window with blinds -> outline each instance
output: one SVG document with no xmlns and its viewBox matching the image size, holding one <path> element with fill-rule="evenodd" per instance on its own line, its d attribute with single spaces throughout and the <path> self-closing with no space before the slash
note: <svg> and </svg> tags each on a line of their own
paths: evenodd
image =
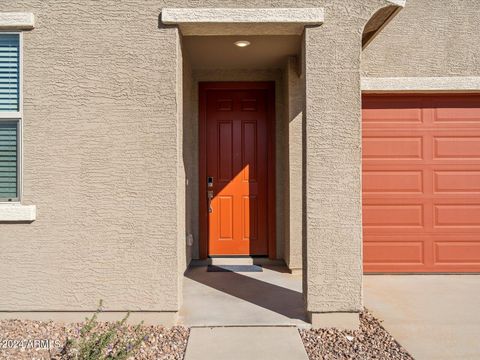
<svg viewBox="0 0 480 360">
<path fill-rule="evenodd" d="M 18 142 L 18 122 L 4 122 L 0 122 L 0 199 L 14 199 L 18 197 L 17 184 Z"/>
<path fill-rule="evenodd" d="M 0 33 L 0 201 L 11 201 L 19 199 L 19 160 L 19 136 L 20 118 L 21 114 L 20 107 L 20 35 L 17 33 Z"/>
<path fill-rule="evenodd" d="M 19 112 L 19 102 L 20 78 L 19 74 L 20 62 L 20 41 L 18 34 L 0 34 L 0 111 L 3 112 L 8 111 L 15 112 Z"/>
</svg>

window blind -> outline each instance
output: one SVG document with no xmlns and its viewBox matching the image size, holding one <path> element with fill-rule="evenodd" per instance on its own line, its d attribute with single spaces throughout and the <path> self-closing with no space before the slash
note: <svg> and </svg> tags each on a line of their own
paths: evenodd
<svg viewBox="0 0 480 360">
<path fill-rule="evenodd" d="M 19 34 L 0 34 L 0 112 L 8 111 L 11 112 L 19 112 L 19 77 L 20 47 Z"/>
<path fill-rule="evenodd" d="M 18 138 L 17 134 L 18 122 L 0 122 L 0 199 L 9 199 L 18 197 L 17 188 L 17 170 L 18 148 L 17 146 Z"/>
</svg>

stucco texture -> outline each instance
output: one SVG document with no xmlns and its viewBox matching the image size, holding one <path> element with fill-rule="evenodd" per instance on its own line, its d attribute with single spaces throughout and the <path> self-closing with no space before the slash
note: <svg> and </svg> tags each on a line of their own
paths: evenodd
<svg viewBox="0 0 480 360">
<path fill-rule="evenodd" d="M 316 28 L 307 28 L 305 34 L 306 117 L 305 130 L 305 198 L 304 275 L 304 293 L 308 312 L 359 312 L 362 307 L 362 233 L 361 174 L 361 102 L 360 79 L 361 46 L 363 29 L 368 20 L 379 10 L 392 4 L 388 1 L 363 0 L 352 2 L 331 2 L 326 8 L 326 20 L 323 26 Z"/>
<path fill-rule="evenodd" d="M 2 246 L 2 260 L 0 264 L 0 311 L 87 311 L 95 309 L 101 298 L 107 310 L 177 311 L 181 300 L 181 281 L 185 264 L 185 233 L 194 227 L 194 220 L 190 219 L 185 230 L 185 182 L 185 167 L 183 162 L 182 85 L 181 49 L 178 30 L 174 27 L 159 25 L 159 16 L 163 7 L 202 6 L 291 7 L 300 6 L 297 1 L 139 1 L 119 2 L 114 0 L 73 2 L 65 0 L 5 0 L 0 3 L 0 12 L 32 12 L 36 19 L 35 29 L 24 33 L 23 203 L 37 205 L 37 220 L 32 223 L 0 224 L 0 242 Z M 317 5 L 315 1 L 307 1 L 306 6 Z"/>
<path fill-rule="evenodd" d="M 362 69 L 365 76 L 378 77 L 436 77 L 459 76 L 480 76 L 480 43 L 479 39 L 480 7 L 478 0 L 408 0 L 405 8 L 392 20 L 363 52 Z"/>
<path fill-rule="evenodd" d="M 301 53 L 297 57 L 289 57 L 284 70 L 284 96 L 286 123 L 288 128 L 285 132 L 286 136 L 284 144 L 279 144 L 279 146 L 285 147 L 285 170 L 284 174 L 285 178 L 284 185 L 286 195 L 285 200 L 285 218 L 283 230 L 285 234 L 285 248 L 284 259 L 289 269 L 293 272 L 301 270 L 302 266 L 303 217 L 298 215 L 303 213 L 303 196 L 304 192 L 303 183 L 303 141 L 304 119 L 305 97 L 305 79 L 298 74 L 301 67 Z"/>
<path fill-rule="evenodd" d="M 42 311 L 95 310 L 101 298 L 107 310 L 177 311 L 180 300 L 179 268 L 185 255 L 179 240 L 184 241 L 182 196 L 181 130 L 179 121 L 181 98 L 177 86 L 180 77 L 179 64 L 178 30 L 174 28 L 158 28 L 158 17 L 163 3 L 154 1 L 29 1 L 7 0 L 0 3 L 0 11 L 26 11 L 35 13 L 36 29 L 24 33 L 23 203 L 37 205 L 37 220 L 30 224 L 0 224 L 0 242 L 2 249 L 0 265 L 0 311 Z"/>
<path fill-rule="evenodd" d="M 181 301 L 181 280 L 186 261 L 185 234 L 196 226 L 192 217 L 186 218 L 185 205 L 194 190 L 184 188 L 194 163 L 184 157 L 184 139 L 192 139 L 191 129 L 184 133 L 183 102 L 183 74 L 189 71 L 183 62 L 179 31 L 174 27 L 158 25 L 162 7 L 325 7 L 326 18 L 324 26 L 307 29 L 305 39 L 306 119 L 303 131 L 304 173 L 304 291 L 310 312 L 357 311 L 361 309 L 361 169 L 360 58 L 363 26 L 378 9 L 391 3 L 385 0 L 276 0 L 132 1 L 2 0 L 0 11 L 33 12 L 37 27 L 24 35 L 23 203 L 37 205 L 37 220 L 30 224 L 0 224 L 2 259 L 0 263 L 0 311 L 85 311 L 95 309 L 99 299 L 103 299 L 107 310 L 177 311 Z M 280 184 L 286 169 L 276 168 Z M 277 212 L 282 213 L 284 206 L 277 197 Z"/>
</svg>

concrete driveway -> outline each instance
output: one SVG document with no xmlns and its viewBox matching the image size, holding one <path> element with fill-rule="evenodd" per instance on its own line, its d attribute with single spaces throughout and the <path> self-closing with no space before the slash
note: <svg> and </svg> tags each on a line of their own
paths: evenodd
<svg viewBox="0 0 480 360">
<path fill-rule="evenodd" d="M 365 275 L 364 280 L 364 295 L 365 307 L 370 310 L 375 316 L 383 321 L 383 325 L 404 348 L 417 360 L 428 359 L 480 359 L 480 275 Z"/>
</svg>

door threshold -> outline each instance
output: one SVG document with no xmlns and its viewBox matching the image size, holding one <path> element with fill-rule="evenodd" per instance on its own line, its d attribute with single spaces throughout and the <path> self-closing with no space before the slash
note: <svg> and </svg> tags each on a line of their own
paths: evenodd
<svg viewBox="0 0 480 360">
<path fill-rule="evenodd" d="M 270 259 L 267 257 L 245 256 L 225 256 L 227 257 L 220 256 L 216 256 L 205 259 L 194 259 L 190 262 L 190 266 L 196 266 L 219 265 L 255 265 L 278 266 L 286 266 L 284 260 L 280 259 Z"/>
</svg>

